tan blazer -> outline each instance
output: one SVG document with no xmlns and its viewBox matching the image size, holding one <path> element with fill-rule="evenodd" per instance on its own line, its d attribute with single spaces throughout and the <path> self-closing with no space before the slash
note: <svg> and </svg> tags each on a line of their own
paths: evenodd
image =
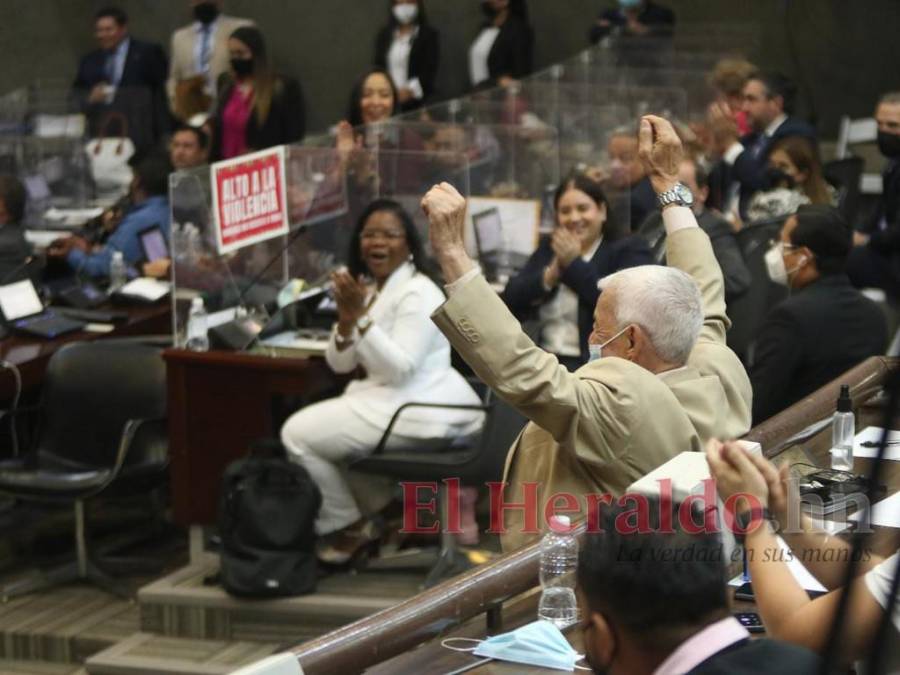
<svg viewBox="0 0 900 675">
<path fill-rule="evenodd" d="M 177 83 L 198 75 L 194 50 L 195 42 L 199 37 L 195 29 L 196 23 L 192 23 L 173 32 L 171 42 L 170 72 L 167 82 L 167 89 L 170 105 L 174 110 L 176 87 Z M 240 27 L 256 25 L 249 19 L 221 15 L 217 18 L 213 40 L 213 48 L 210 61 L 212 87 L 215 88 L 219 76 L 230 69 L 227 41 L 232 32 Z"/>
<path fill-rule="evenodd" d="M 539 527 L 543 527 L 544 501 L 557 492 L 573 493 L 580 502 L 579 512 L 571 515 L 575 521 L 584 515 L 587 493 L 622 494 L 628 485 L 684 450 L 700 451 L 709 437 L 738 437 L 750 429 L 752 392 L 749 379 L 738 357 L 725 345 L 725 333 L 731 322 L 726 317 L 722 276 L 706 234 L 698 228 L 681 229 L 666 239 L 668 264 L 690 273 L 701 289 L 705 319 L 701 334 L 685 367 L 659 375 L 621 358 L 606 357 L 585 365 L 571 374 L 553 356 L 539 348 L 528 338 L 508 309 L 480 275 L 457 290 L 432 318 L 479 377 L 531 420 L 509 451 L 504 481 L 508 481 L 504 496 L 507 503 L 524 501 L 523 483 L 538 482 Z M 538 536 L 536 532 L 523 532 L 523 512 L 511 509 L 504 518 L 508 532 L 501 537 L 504 550 L 514 550 Z"/>
</svg>

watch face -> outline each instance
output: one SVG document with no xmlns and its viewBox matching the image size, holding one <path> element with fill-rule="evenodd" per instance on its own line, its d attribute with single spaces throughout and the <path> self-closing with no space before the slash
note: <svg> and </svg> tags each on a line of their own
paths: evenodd
<svg viewBox="0 0 900 675">
<path fill-rule="evenodd" d="M 684 185 L 679 183 L 675 186 L 674 190 L 678 199 L 687 206 L 692 206 L 694 200 L 692 192 Z"/>
</svg>

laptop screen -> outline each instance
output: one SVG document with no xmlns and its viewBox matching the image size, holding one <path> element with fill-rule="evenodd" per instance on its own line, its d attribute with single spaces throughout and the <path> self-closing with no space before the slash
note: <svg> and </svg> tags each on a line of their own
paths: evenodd
<svg viewBox="0 0 900 675">
<path fill-rule="evenodd" d="M 169 257 L 168 245 L 162 232 L 159 226 L 154 226 L 141 232 L 139 236 L 144 256 L 149 263 L 160 259 Z"/>
<path fill-rule="evenodd" d="M 473 224 L 479 256 L 497 252 L 503 248 L 502 226 L 499 212 L 496 207 L 472 215 Z"/>
<path fill-rule="evenodd" d="M 18 282 L 0 287 L 0 310 L 7 321 L 11 321 L 41 313 L 43 310 L 43 306 L 32 281 L 28 280 Z"/>
</svg>

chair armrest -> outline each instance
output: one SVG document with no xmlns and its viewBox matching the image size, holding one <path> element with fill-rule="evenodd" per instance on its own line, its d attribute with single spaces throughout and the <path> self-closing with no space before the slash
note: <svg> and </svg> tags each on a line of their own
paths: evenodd
<svg viewBox="0 0 900 675">
<path fill-rule="evenodd" d="M 406 410 L 412 408 L 427 408 L 457 410 L 475 410 L 486 412 L 490 409 L 490 405 L 480 404 L 450 404 L 409 402 L 400 406 L 393 415 L 381 439 L 372 454 L 381 454 L 386 446 L 393 428 L 401 415 Z"/>
<path fill-rule="evenodd" d="M 128 420 L 124 425 L 118 448 L 114 465 L 111 471 L 109 479 L 94 494 L 101 492 L 119 473 L 131 448 L 140 437 L 162 431 L 165 436 L 165 426 L 167 418 L 161 417 L 159 418 L 137 418 Z"/>
</svg>

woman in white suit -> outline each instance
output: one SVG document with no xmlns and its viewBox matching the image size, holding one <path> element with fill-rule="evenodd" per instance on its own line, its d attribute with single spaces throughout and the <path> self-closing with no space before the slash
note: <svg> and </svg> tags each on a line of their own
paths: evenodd
<svg viewBox="0 0 900 675">
<path fill-rule="evenodd" d="M 397 409 L 405 403 L 416 402 L 478 405 L 480 400 L 466 381 L 450 364 L 450 345 L 430 319 L 431 313 L 445 300 L 442 291 L 425 272 L 425 258 L 420 238 L 410 217 L 396 201 L 382 199 L 372 202 L 361 215 L 350 242 L 348 266 L 332 275 L 338 315 L 326 353 L 327 364 L 337 373 L 349 373 L 362 366 L 367 377 L 352 381 L 341 396 L 308 406 L 291 416 L 282 427 L 281 438 L 292 459 L 304 465 L 320 488 L 324 500 L 316 522 L 317 532 L 325 537 L 318 553 L 322 561 L 339 564 L 349 561 L 356 552 L 379 536 L 373 523 L 362 515 L 342 475 L 342 463 L 372 453 Z M 484 414 L 477 410 L 410 408 L 395 423 L 387 448 L 392 449 L 415 448 L 424 439 L 466 435 L 478 430 Z"/>
</svg>

